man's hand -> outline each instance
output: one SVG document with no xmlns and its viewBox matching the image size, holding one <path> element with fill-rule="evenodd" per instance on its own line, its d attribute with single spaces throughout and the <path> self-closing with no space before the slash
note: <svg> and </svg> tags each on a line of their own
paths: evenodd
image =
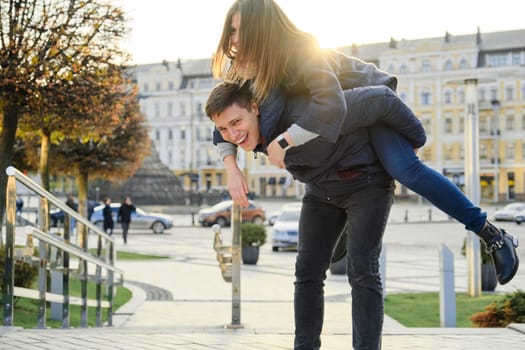
<svg viewBox="0 0 525 350">
<path fill-rule="evenodd" d="M 268 145 L 267 149 L 268 157 L 271 163 L 276 166 L 283 169 L 285 168 L 285 160 L 286 150 L 281 147 L 276 138 Z M 287 131 L 282 134 L 290 147 L 294 145 L 292 140 Z"/>
<path fill-rule="evenodd" d="M 224 163 L 227 175 L 227 185 L 229 193 L 233 201 L 238 204 L 242 207 L 247 207 L 249 204 L 247 195 L 248 191 L 248 186 L 243 174 L 240 168 L 239 168 L 235 157 L 231 155 L 224 157 Z"/>
</svg>

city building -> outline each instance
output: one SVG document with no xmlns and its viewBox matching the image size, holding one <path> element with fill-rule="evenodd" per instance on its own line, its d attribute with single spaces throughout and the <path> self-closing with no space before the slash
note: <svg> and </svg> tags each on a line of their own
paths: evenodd
<svg viewBox="0 0 525 350">
<path fill-rule="evenodd" d="M 482 33 L 479 29 L 475 34 L 457 35 L 447 32 L 441 37 L 406 40 L 391 39 L 387 42 L 341 47 L 340 51 L 374 63 L 382 69 L 399 77 L 398 94 L 416 113 L 421 120 L 428 134 L 428 142 L 419 152 L 420 157 L 430 166 L 446 175 L 460 187 L 464 186 L 465 151 L 466 81 L 475 82 L 477 120 L 479 127 L 479 152 L 481 200 L 499 202 L 525 199 L 525 30 Z M 162 161 L 180 177 L 187 189 L 204 190 L 225 189 L 226 178 L 211 141 L 213 125 L 204 114 L 204 107 L 208 93 L 216 82 L 212 79 L 209 58 L 138 66 L 135 70 L 140 93 L 140 105 L 150 124 L 150 135 Z M 286 172 L 271 166 L 265 156 L 254 156 L 239 151 L 240 164 L 246 175 L 250 188 L 259 196 L 300 196 L 303 187 L 292 180 Z M 397 195 L 409 196 L 414 194 L 399 184 L 396 190 Z"/>
</svg>

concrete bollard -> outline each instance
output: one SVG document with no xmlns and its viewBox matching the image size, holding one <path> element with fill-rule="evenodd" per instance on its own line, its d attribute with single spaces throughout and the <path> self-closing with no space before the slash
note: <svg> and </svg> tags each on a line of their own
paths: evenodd
<svg viewBox="0 0 525 350">
<path fill-rule="evenodd" d="M 443 244 L 440 253 L 440 291 L 439 295 L 440 301 L 440 323 L 441 327 L 456 327 L 456 302 L 455 297 L 454 274 L 454 256 L 451 250 Z"/>
</svg>

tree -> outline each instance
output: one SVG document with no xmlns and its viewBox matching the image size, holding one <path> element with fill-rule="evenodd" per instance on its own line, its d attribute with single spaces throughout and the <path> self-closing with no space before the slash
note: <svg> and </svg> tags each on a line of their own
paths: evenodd
<svg viewBox="0 0 525 350">
<path fill-rule="evenodd" d="M 122 10 L 110 2 L 101 0 L 0 0 L 0 106 L 2 110 L 2 123 L 0 129 L 0 227 L 5 205 L 5 189 L 7 181 L 5 169 L 12 163 L 16 132 L 20 116 L 26 114 L 38 118 L 45 118 L 49 114 L 33 113 L 30 108 L 36 106 L 43 97 L 57 97 L 57 105 L 64 96 L 62 89 L 76 79 L 78 84 L 92 76 L 87 71 L 98 70 L 102 66 L 109 64 L 125 64 L 126 58 L 118 45 L 125 33 L 125 18 Z"/>
</svg>

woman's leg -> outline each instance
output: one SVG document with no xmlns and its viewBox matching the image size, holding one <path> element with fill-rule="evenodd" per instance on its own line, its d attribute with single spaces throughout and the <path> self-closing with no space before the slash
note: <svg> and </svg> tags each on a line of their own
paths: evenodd
<svg viewBox="0 0 525 350">
<path fill-rule="evenodd" d="M 456 185 L 445 176 L 421 162 L 409 141 L 399 134 L 382 124 L 376 124 L 368 128 L 372 143 L 378 157 L 388 173 L 402 184 L 425 198 L 444 212 L 465 225 L 466 229 L 479 233 L 483 228 L 487 219 L 486 213 L 472 203 Z"/>
<path fill-rule="evenodd" d="M 401 183 L 424 197 L 440 209 L 464 224 L 467 229 L 473 231 L 481 237 L 485 243 L 487 250 L 491 254 L 495 264 L 498 280 L 500 284 L 508 283 L 516 274 L 519 264 L 515 249 L 518 245 L 517 239 L 488 222 L 486 213 L 476 206 L 445 176 L 423 164 L 416 155 L 410 143 L 396 132 L 381 124 L 376 124 L 368 129 L 373 146 L 381 162 L 389 174 Z"/>
</svg>

